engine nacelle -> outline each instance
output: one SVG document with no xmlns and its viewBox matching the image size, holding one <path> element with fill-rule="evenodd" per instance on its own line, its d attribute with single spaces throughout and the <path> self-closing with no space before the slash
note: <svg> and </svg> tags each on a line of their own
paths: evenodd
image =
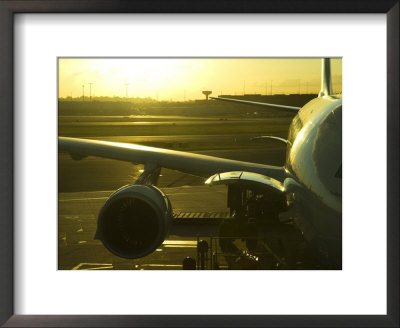
<svg viewBox="0 0 400 328">
<path fill-rule="evenodd" d="M 157 188 L 151 185 L 132 185 L 123 187 L 115 192 L 106 202 L 100 212 L 98 219 L 98 225 L 95 239 L 100 239 L 108 250 L 121 257 L 131 259 L 143 257 L 151 253 L 161 245 L 168 233 L 172 218 L 172 208 L 169 200 L 165 194 Z"/>
</svg>

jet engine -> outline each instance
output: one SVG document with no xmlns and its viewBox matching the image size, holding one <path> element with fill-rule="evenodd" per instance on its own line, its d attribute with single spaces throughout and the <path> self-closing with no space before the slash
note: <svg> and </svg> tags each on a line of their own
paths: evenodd
<svg viewBox="0 0 400 328">
<path fill-rule="evenodd" d="M 163 192 L 154 186 L 150 185 L 130 185 L 121 188 L 108 198 L 101 210 L 98 219 L 98 225 L 95 239 L 100 239 L 108 250 L 121 257 L 131 259 L 143 257 L 151 253 L 162 244 L 169 231 L 172 218 L 172 208 L 169 200 Z"/>
</svg>

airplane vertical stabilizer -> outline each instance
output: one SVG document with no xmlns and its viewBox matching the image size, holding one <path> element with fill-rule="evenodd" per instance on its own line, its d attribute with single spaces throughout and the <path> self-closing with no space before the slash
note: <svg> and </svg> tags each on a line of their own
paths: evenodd
<svg viewBox="0 0 400 328">
<path fill-rule="evenodd" d="M 329 96 L 333 94 L 332 90 L 331 69 L 331 65 L 330 58 L 323 58 L 322 60 L 321 73 L 321 91 L 320 91 L 318 96 L 320 97 Z"/>
</svg>

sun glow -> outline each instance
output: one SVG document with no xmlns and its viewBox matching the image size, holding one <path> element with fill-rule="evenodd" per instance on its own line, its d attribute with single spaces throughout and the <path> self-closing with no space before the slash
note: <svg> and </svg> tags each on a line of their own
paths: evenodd
<svg viewBox="0 0 400 328">
<path fill-rule="evenodd" d="M 212 96 L 223 94 L 239 95 L 244 94 L 279 94 L 302 93 L 318 93 L 320 86 L 320 58 L 302 59 L 239 58 L 59 58 L 59 98 L 89 96 L 89 91 L 93 97 L 109 96 L 107 97 L 152 98 L 158 100 L 173 100 L 178 101 L 198 99 L 203 99 L 202 90 L 212 90 Z M 335 92 L 341 92 L 342 72 L 342 59 L 332 59 L 333 77 L 333 87 Z"/>
</svg>

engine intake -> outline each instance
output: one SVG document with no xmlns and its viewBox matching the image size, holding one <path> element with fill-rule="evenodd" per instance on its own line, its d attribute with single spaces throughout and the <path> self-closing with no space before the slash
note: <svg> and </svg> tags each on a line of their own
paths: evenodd
<svg viewBox="0 0 400 328">
<path fill-rule="evenodd" d="M 151 253 L 161 245 L 168 233 L 170 227 L 172 216 L 172 208 L 169 200 L 165 194 L 157 188 L 151 185 L 130 185 L 122 188 L 115 192 L 105 203 L 100 212 L 98 219 L 98 225 L 95 239 L 100 239 L 108 250 L 118 256 L 131 259 L 143 257 Z"/>
</svg>

